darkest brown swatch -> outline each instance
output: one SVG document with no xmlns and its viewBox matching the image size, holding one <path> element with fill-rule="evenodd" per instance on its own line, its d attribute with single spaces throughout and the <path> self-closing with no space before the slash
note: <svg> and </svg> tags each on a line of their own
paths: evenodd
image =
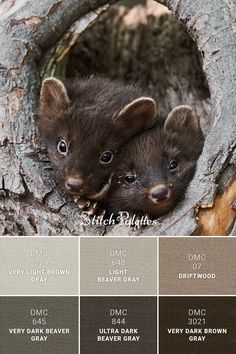
<svg viewBox="0 0 236 354">
<path fill-rule="evenodd" d="M 232 354 L 236 352 L 236 297 L 160 297 L 160 354 L 225 354 Z M 176 333 L 181 330 L 183 330 L 183 333 Z"/>
</svg>

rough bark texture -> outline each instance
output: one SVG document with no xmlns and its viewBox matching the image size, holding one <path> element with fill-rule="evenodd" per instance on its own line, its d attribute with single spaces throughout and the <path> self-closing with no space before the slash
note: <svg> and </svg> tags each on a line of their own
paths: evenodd
<svg viewBox="0 0 236 354">
<path fill-rule="evenodd" d="M 112 229 L 82 227 L 77 206 L 56 184 L 54 175 L 38 137 L 35 119 L 41 75 L 45 74 L 45 69 L 48 65 L 53 51 L 61 54 L 65 48 L 63 34 L 72 26 L 71 35 L 66 43 L 73 44 L 81 30 L 81 25 L 75 23 L 79 18 L 84 21 L 82 29 L 86 28 L 97 15 L 93 11 L 109 2 L 96 0 L 91 1 L 85 0 L 76 1 L 68 0 L 43 0 L 32 5 L 29 0 L 5 0 L 0 5 L 0 125 L 0 235 L 71 235 L 136 234 L 136 231 L 117 226 Z M 236 66 L 236 28 L 235 24 L 236 6 L 231 0 L 201 0 L 197 1 L 183 0 L 163 1 L 186 26 L 196 41 L 203 60 L 203 67 L 207 77 L 211 94 L 212 108 L 212 127 L 207 137 L 203 153 L 199 161 L 197 172 L 184 202 L 171 213 L 160 220 L 158 227 L 141 229 L 138 233 L 145 235 L 217 235 L 235 235 L 235 212 L 236 188 L 235 176 L 236 154 L 235 144 L 236 130 L 235 116 L 236 110 L 235 104 L 236 90 L 235 80 Z M 59 39 L 62 41 L 61 49 L 56 45 Z M 53 58 L 60 59 L 60 55 Z"/>
<path fill-rule="evenodd" d="M 236 29 L 235 24 L 236 6 L 234 2 L 226 0 L 222 1 L 197 1 L 171 0 L 162 2 L 170 8 L 178 19 L 184 23 L 195 40 L 203 58 L 203 68 L 206 74 L 211 94 L 212 108 L 212 126 L 205 143 L 204 150 L 199 162 L 196 175 L 190 186 L 188 193 L 183 205 L 178 208 L 170 215 L 163 220 L 158 230 L 147 230 L 146 234 L 154 233 L 161 235 L 190 235 L 194 233 L 198 235 L 225 235 L 235 233 L 235 208 L 236 190 L 235 183 L 236 177 L 235 173 L 236 151 L 235 147 L 236 141 L 235 99 L 236 89 L 235 81 L 236 65 L 236 54 L 235 50 L 236 40 Z M 222 203 L 221 212 L 221 220 L 215 217 L 220 199 Z M 217 219 L 212 223 L 212 218 L 206 216 L 208 212 Z M 227 218 L 227 224 L 221 222 Z"/>
<path fill-rule="evenodd" d="M 77 206 L 56 185 L 54 176 L 38 137 L 35 115 L 37 109 L 41 67 L 45 67 L 40 61 L 47 50 L 52 48 L 71 25 L 80 18 L 83 22 L 82 27 L 84 28 L 91 23 L 91 17 L 96 19 L 96 10 L 107 1 L 72 1 L 68 0 L 62 1 L 45 0 L 35 3 L 33 7 L 31 1 L 24 0 L 12 1 L 5 0 L 0 7 L 0 40 L 1 44 L 0 61 L 0 151 L 1 160 L 0 167 L 0 235 L 55 235 L 103 234 L 103 229 L 91 229 L 82 227 L 80 223 L 80 218 Z"/>
</svg>

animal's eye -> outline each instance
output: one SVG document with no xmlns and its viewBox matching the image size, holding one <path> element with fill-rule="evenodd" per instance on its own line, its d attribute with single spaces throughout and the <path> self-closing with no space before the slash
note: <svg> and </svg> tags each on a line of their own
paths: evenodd
<svg viewBox="0 0 236 354">
<path fill-rule="evenodd" d="M 104 164 L 106 164 L 110 163 L 113 159 L 113 153 L 109 151 L 104 151 L 106 152 L 103 152 L 100 158 L 100 162 Z"/>
<path fill-rule="evenodd" d="M 63 139 L 59 139 L 58 141 L 57 148 L 58 152 L 63 155 L 66 156 L 68 152 L 68 147 L 66 141 Z"/>
<path fill-rule="evenodd" d="M 125 182 L 129 184 L 131 184 L 135 182 L 136 181 L 136 177 L 132 175 L 127 175 L 125 178 Z"/>
<path fill-rule="evenodd" d="M 174 171 L 178 168 L 179 164 L 179 161 L 175 160 L 172 160 L 169 164 L 169 169 L 170 171 Z"/>
</svg>

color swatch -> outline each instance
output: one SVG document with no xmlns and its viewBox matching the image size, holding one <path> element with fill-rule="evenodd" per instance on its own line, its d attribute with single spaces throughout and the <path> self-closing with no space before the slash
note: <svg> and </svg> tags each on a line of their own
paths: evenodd
<svg viewBox="0 0 236 354">
<path fill-rule="evenodd" d="M 0 285 L 0 295 L 78 295 L 78 238 L 66 237 L 53 238 L 47 237 L 17 238 L 8 238 L 2 237 L 0 240 Z"/>
<path fill-rule="evenodd" d="M 153 354 L 157 354 L 157 301 L 156 297 L 81 297 L 81 329 L 80 333 L 81 343 L 81 353 L 106 354 L 112 353 L 117 354 L 123 353 L 138 354 L 146 353 Z"/>
<path fill-rule="evenodd" d="M 236 239 L 232 238 L 198 238 L 200 237 L 166 238 L 162 237 L 160 240 L 159 267 L 160 265 L 160 295 L 231 295 L 236 294 L 236 263 L 235 259 L 236 251 Z"/>
<path fill-rule="evenodd" d="M 0 245 L 0 353 L 7 354 L 137 354 L 233 354 L 236 349 L 236 239 L 232 237 L 224 238 L 182 237 L 29 237 L 1 237 Z"/>
<path fill-rule="evenodd" d="M 197 354 L 201 353 L 214 354 L 231 354 L 236 352 L 236 304 L 235 297 L 160 297 L 160 353 L 165 354 Z"/>
<path fill-rule="evenodd" d="M 114 237 L 112 238 L 82 238 L 80 243 L 81 253 L 81 276 L 80 287 L 82 295 L 157 295 L 157 238 L 120 238 Z"/>
<path fill-rule="evenodd" d="M 0 312 L 1 316 L 0 333 L 0 353 L 19 354 L 24 354 L 28 353 L 37 354 L 46 353 L 57 354 L 63 354 L 67 353 L 74 354 L 78 354 L 78 298 L 74 297 L 0 297 Z"/>
</svg>

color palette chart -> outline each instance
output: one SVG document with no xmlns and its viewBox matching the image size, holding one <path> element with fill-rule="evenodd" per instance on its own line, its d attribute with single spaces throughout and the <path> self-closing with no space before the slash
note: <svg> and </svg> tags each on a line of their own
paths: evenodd
<svg viewBox="0 0 236 354">
<path fill-rule="evenodd" d="M 89 237 L 0 237 L 0 353 L 5 354 L 122 354 L 176 354 L 236 354 L 236 240 L 232 237 L 227 238 L 205 237 Z"/>
</svg>

